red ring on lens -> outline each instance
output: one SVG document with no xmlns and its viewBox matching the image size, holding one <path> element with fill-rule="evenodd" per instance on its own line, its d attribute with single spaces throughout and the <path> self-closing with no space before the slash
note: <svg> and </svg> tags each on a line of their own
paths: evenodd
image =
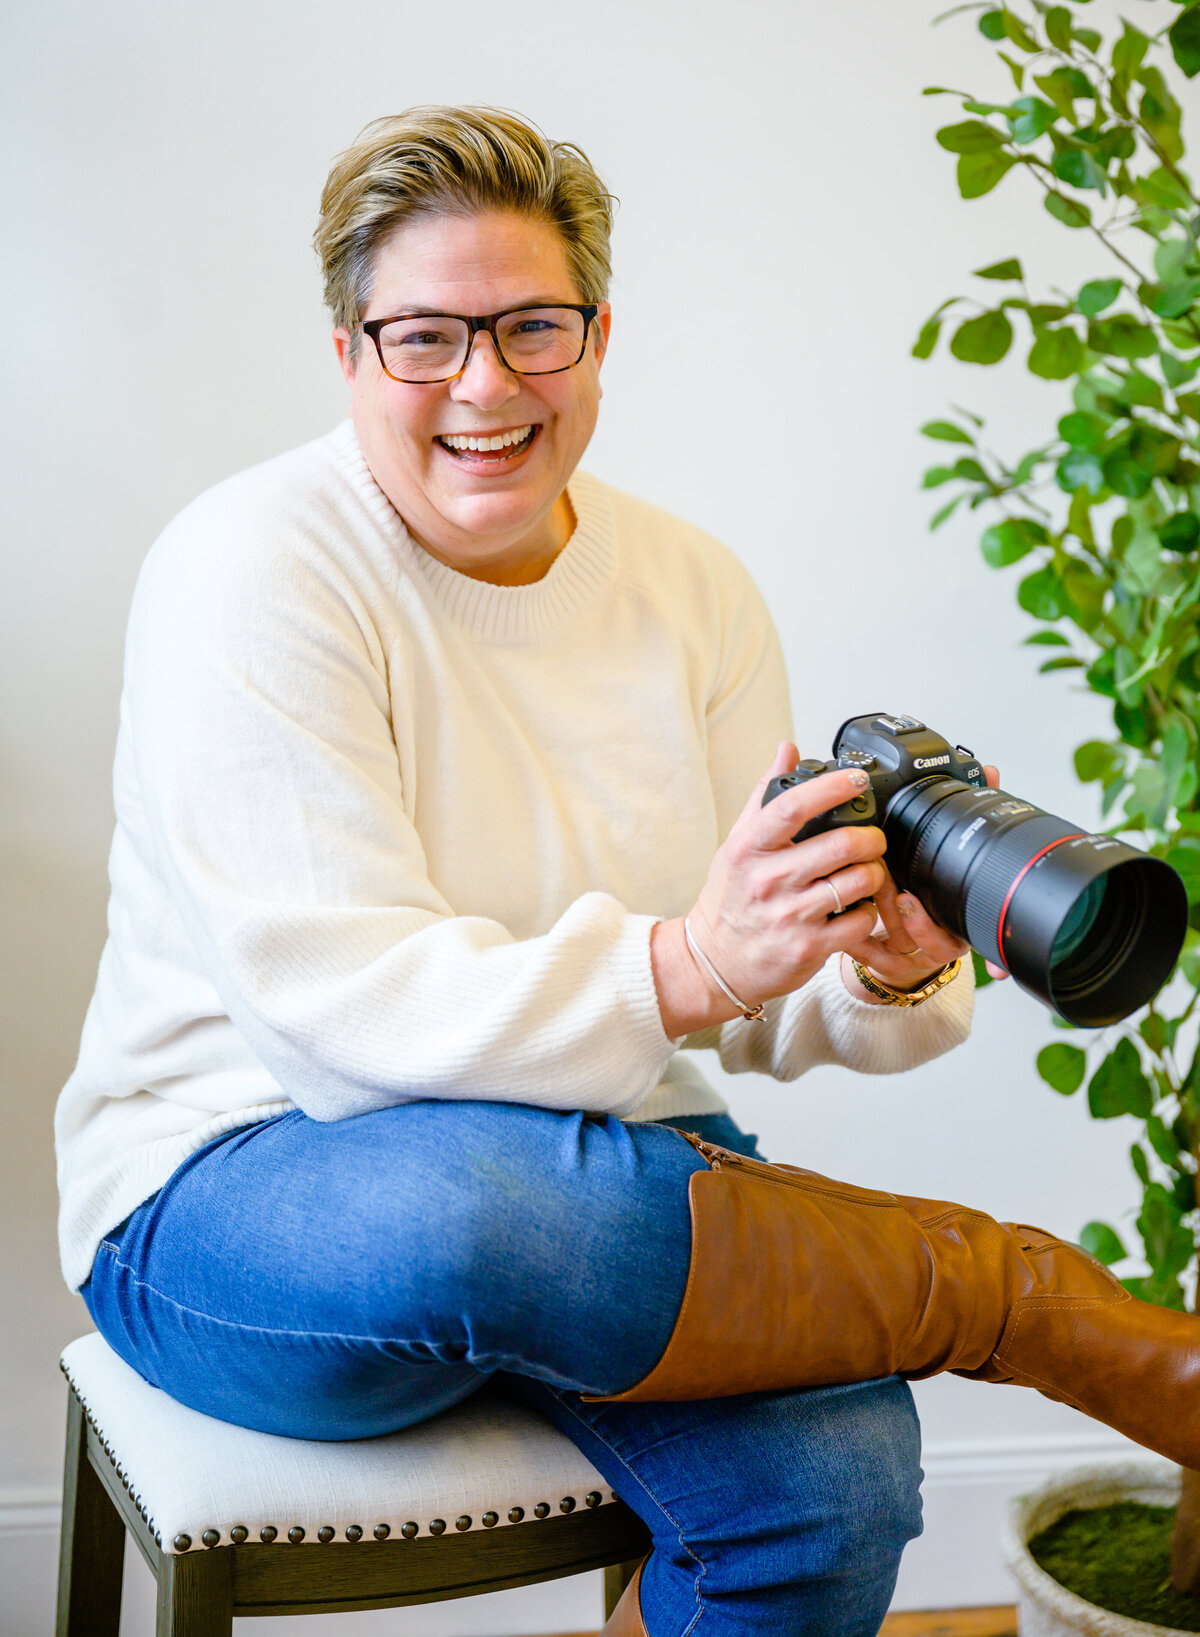
<svg viewBox="0 0 1200 1637">
<path fill-rule="evenodd" d="M 998 921 L 997 949 L 1001 950 L 1003 940 L 1007 933 L 1006 918 L 1012 899 L 1020 883 L 1029 870 L 1044 856 L 1058 846 L 1083 836 L 1088 832 L 1076 832 L 1050 842 L 1031 857 L 1014 880 L 1003 903 Z M 1001 959 L 1007 971 L 1009 969 L 1001 951 Z"/>
</svg>

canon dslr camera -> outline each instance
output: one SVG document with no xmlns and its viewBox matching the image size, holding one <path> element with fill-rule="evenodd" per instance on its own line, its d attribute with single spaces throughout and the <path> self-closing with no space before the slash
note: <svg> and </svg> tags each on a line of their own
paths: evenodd
<svg viewBox="0 0 1200 1637">
<path fill-rule="evenodd" d="M 951 743 L 913 717 L 880 713 L 851 718 L 837 731 L 831 761 L 802 760 L 794 771 L 771 780 L 763 802 L 828 771 L 860 767 L 870 782 L 860 795 L 806 823 L 793 841 L 844 826 L 879 825 L 887 841 L 886 863 L 899 888 L 915 894 L 932 917 L 1070 1022 L 1091 1028 L 1115 1023 L 1150 1000 L 1172 973 L 1186 934 L 1188 907 L 1183 882 L 1167 864 L 1109 836 L 1090 833 L 1003 791 L 990 789 L 974 752 Z"/>
</svg>

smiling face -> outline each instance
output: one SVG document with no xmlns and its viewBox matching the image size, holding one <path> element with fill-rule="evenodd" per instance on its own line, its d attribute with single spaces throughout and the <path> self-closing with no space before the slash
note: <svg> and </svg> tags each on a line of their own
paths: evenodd
<svg viewBox="0 0 1200 1637">
<path fill-rule="evenodd" d="M 352 393 L 351 414 L 369 469 L 419 544 L 438 560 L 476 579 L 511 585 L 531 583 L 545 574 L 574 526 L 564 489 L 594 430 L 601 393 L 598 375 L 611 321 L 607 302 L 592 325 L 583 359 L 572 369 L 545 376 L 517 376 L 500 362 L 488 333 L 477 334 L 465 370 L 456 380 L 432 384 L 402 384 L 385 375 L 373 344 L 365 336 L 353 361 L 348 331 L 334 329 L 335 346 Z M 561 236 L 553 225 L 509 213 L 487 213 L 470 216 L 422 216 L 404 224 L 382 243 L 375 260 L 373 291 L 363 318 L 392 317 L 415 311 L 475 316 L 536 304 L 578 303 L 583 299 L 572 281 Z"/>
</svg>

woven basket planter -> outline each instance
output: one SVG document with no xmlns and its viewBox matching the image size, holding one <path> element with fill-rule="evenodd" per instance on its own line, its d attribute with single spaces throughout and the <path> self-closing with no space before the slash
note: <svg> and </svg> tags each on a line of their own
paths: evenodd
<svg viewBox="0 0 1200 1637">
<path fill-rule="evenodd" d="M 1149 1624 L 1104 1610 L 1068 1591 L 1039 1567 L 1028 1551 L 1027 1542 L 1070 1510 L 1095 1508 L 1124 1500 L 1157 1506 L 1172 1506 L 1179 1500 L 1180 1470 L 1165 1463 L 1143 1463 L 1080 1468 L 1065 1472 L 1028 1495 L 1012 1502 L 1003 1537 L 1004 1557 L 1017 1582 L 1020 1637 L 1155 1637 L 1188 1637 L 1175 1629 Z"/>
</svg>

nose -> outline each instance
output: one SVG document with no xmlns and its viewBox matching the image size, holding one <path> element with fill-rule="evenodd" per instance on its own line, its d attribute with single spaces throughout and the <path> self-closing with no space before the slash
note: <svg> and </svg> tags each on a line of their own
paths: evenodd
<svg viewBox="0 0 1200 1637">
<path fill-rule="evenodd" d="M 520 385 L 516 377 L 502 361 L 496 349 L 493 337 L 485 331 L 479 331 L 474 337 L 467 363 L 462 373 L 451 385 L 450 394 L 455 401 L 470 402 L 482 409 L 498 408 L 520 392 Z"/>
</svg>

